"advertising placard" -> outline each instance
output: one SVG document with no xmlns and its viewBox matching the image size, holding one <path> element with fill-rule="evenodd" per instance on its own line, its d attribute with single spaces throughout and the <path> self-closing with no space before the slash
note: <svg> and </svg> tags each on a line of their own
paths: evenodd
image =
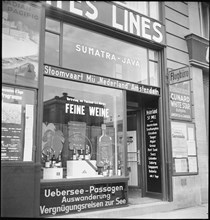
<svg viewBox="0 0 210 220">
<path fill-rule="evenodd" d="M 170 85 L 169 87 L 170 103 L 170 117 L 174 119 L 186 120 L 190 121 L 192 119 L 191 112 L 191 102 L 190 85 L 190 81 L 184 81 L 186 82 L 182 82 Z"/>
<path fill-rule="evenodd" d="M 147 176 L 147 191 L 152 192 L 156 192 L 160 193 L 162 192 L 161 183 L 161 168 L 160 162 L 161 160 L 160 155 L 160 151 L 159 130 L 159 120 L 158 111 L 157 107 L 152 109 L 146 109 L 145 115 L 146 127 L 146 146 Z"/>
<path fill-rule="evenodd" d="M 171 128 L 172 148 L 172 154 L 174 166 L 174 174 L 178 175 L 179 174 L 184 174 L 189 173 L 189 174 L 198 172 L 196 145 L 195 136 L 195 128 L 193 123 L 189 123 L 172 121 L 171 124 Z"/>
<path fill-rule="evenodd" d="M 34 110 L 33 95 L 34 95 L 33 91 L 17 88 L 6 86 L 2 86 L 2 117 L 1 121 L 2 125 L 1 130 L 1 160 L 8 161 L 32 161 L 32 157 L 33 151 L 32 153 L 33 143 L 33 132 Z M 30 102 L 28 99 L 30 96 Z"/>
<path fill-rule="evenodd" d="M 118 207 L 125 205 L 127 205 L 128 201 L 127 197 L 126 184 L 125 182 L 121 182 L 117 183 L 113 183 L 91 184 L 92 183 L 86 184 L 76 184 L 72 183 L 68 185 L 62 186 L 47 186 L 41 185 L 40 204 L 40 216 L 45 216 L 64 215 L 66 214 L 82 212 L 95 209 L 109 208 Z"/>
</svg>

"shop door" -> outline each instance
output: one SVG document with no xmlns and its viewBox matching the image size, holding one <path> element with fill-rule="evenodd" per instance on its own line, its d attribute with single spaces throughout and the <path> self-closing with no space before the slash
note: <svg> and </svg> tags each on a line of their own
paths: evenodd
<svg viewBox="0 0 210 220">
<path fill-rule="evenodd" d="M 129 188 L 138 189 L 142 188 L 141 187 L 141 160 L 140 162 L 141 154 L 141 146 L 140 141 L 141 137 L 140 124 L 140 111 L 132 108 L 131 109 L 128 105 L 127 112 L 127 156 L 128 160 L 127 165 L 128 170 L 129 178 L 128 184 Z"/>
</svg>

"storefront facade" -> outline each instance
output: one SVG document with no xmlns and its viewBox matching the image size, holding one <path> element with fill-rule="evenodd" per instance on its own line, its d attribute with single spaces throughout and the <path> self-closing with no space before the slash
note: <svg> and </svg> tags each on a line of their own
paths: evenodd
<svg viewBox="0 0 210 220">
<path fill-rule="evenodd" d="M 130 5 L 124 5 L 119 2 L 82 2 L 66 1 L 28 2 L 4 1 L 3 6 L 3 32 L 2 115 L 2 216 L 41 217 L 67 214 L 117 207 L 128 206 L 129 189 L 141 190 L 139 197 L 149 197 L 171 202 L 176 201 L 176 186 L 172 186 L 177 177 L 198 178 L 198 157 L 196 145 L 195 124 L 192 117 L 191 72 L 189 64 L 183 71 L 182 67 L 172 68 L 168 64 L 166 37 L 167 37 L 167 21 L 164 14 L 167 7 L 164 3 L 154 2 L 139 3 L 142 11 L 138 12 Z M 176 98 L 181 93 L 186 112 L 180 116 L 176 114 L 177 109 Z M 180 139 L 179 129 L 189 132 Z M 181 141 L 184 146 L 181 150 L 177 143 Z M 177 85 L 177 74 L 181 76 Z M 169 95 L 174 103 L 169 102 Z M 191 153 L 185 151 L 187 146 Z M 170 134 L 170 128 L 175 129 Z"/>
</svg>

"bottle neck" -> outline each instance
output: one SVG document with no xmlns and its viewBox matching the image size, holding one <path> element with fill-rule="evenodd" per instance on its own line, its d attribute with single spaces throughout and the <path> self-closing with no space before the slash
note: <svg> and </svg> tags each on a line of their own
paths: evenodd
<svg viewBox="0 0 210 220">
<path fill-rule="evenodd" d="M 102 129 L 102 135 L 105 136 L 106 134 L 106 129 Z"/>
</svg>

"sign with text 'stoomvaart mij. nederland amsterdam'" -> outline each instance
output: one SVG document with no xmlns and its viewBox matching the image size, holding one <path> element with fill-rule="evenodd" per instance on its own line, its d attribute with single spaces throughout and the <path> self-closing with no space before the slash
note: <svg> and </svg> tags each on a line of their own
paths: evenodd
<svg viewBox="0 0 210 220">
<path fill-rule="evenodd" d="M 44 65 L 44 74 L 50 76 L 58 78 L 71 80 L 80 82 L 84 82 L 97 85 L 105 86 L 113 88 L 134 91 L 145 94 L 160 96 L 160 88 L 157 87 L 140 84 L 130 82 L 117 79 L 110 78 L 102 76 L 95 75 L 82 72 L 75 71 L 49 65 Z"/>
<path fill-rule="evenodd" d="M 46 1 L 47 5 L 50 5 L 61 9 L 69 12 L 77 16 L 84 17 L 86 19 L 95 21 L 125 32 L 129 33 L 144 39 L 147 40 L 162 44 L 165 44 L 165 27 L 162 23 L 158 21 L 138 13 L 119 6 L 112 2 L 94 1 Z"/>
</svg>

